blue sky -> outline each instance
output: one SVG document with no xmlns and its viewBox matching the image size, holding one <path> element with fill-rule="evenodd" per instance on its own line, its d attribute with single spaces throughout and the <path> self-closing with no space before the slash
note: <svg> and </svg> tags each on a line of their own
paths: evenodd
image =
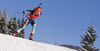
<svg viewBox="0 0 100 51">
<path fill-rule="evenodd" d="M 81 46 L 80 44 L 80 40 L 81 40 L 80 36 L 83 36 L 83 33 L 88 31 L 87 30 L 89 25 L 94 24 L 97 31 L 98 31 L 98 35 L 100 35 L 100 23 L 99 25 L 100 19 L 100 0 L 0 0 L 0 11 L 1 9 L 2 13 L 5 8 L 8 14 L 8 18 L 10 18 L 10 16 L 16 16 L 18 18 L 22 18 L 22 14 L 17 14 L 14 12 L 21 12 L 28 9 L 33 9 L 38 6 L 39 3 L 42 3 L 42 15 L 38 18 L 36 20 L 37 22 L 36 31 L 33 37 L 34 40 L 37 41 L 51 44 L 55 44 L 57 41 L 59 45 L 62 44 L 66 44 L 70 45 Z M 25 29 L 25 38 L 28 39 L 30 34 L 32 30 L 32 29 L 31 25 L 28 25 Z M 100 40 L 100 36 L 99 36 L 96 41 L 94 46 L 98 47 L 99 48 L 100 48 L 100 44 L 99 46 Z"/>
</svg>

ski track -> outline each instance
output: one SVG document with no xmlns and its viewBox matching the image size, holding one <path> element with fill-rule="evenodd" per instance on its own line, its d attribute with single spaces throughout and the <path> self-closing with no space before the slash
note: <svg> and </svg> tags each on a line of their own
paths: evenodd
<svg viewBox="0 0 100 51">
<path fill-rule="evenodd" d="M 69 48 L 62 47 L 60 46 L 47 44 L 38 42 L 31 41 L 23 38 L 15 37 L 8 35 L 0 34 L 0 51 L 76 51 L 78 50 L 74 50 Z"/>
</svg>

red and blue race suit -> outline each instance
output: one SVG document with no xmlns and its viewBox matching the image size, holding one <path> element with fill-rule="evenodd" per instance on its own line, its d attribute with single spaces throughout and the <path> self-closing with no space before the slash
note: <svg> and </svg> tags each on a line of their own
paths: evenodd
<svg viewBox="0 0 100 51">
<path fill-rule="evenodd" d="M 20 28 L 19 29 L 17 32 L 19 32 L 25 28 L 28 24 L 31 24 L 33 27 L 32 32 L 30 33 L 34 34 L 36 25 L 36 23 L 35 19 L 40 16 L 40 14 L 36 15 L 35 16 L 35 11 L 31 10 L 26 10 L 26 12 L 30 12 L 30 15 L 29 13 L 25 22 L 24 26 L 23 26 Z"/>
</svg>

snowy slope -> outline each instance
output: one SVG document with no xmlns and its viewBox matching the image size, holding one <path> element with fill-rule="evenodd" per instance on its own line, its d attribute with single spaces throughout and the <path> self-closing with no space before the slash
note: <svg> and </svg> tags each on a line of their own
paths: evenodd
<svg viewBox="0 0 100 51">
<path fill-rule="evenodd" d="M 7 35 L 0 34 L 0 51 L 77 51 L 75 50 L 63 47 L 52 45 L 38 42 L 31 41 L 26 39 L 15 37 Z"/>
</svg>

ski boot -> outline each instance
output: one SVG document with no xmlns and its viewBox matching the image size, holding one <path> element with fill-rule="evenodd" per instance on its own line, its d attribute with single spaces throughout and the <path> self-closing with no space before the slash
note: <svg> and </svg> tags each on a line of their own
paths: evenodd
<svg viewBox="0 0 100 51">
<path fill-rule="evenodd" d="M 32 38 L 33 34 L 31 32 L 29 39 L 30 40 L 34 41 L 33 40 Z"/>
<path fill-rule="evenodd" d="M 12 34 L 14 35 L 12 36 L 14 36 L 18 33 L 16 32 Z"/>
</svg>

